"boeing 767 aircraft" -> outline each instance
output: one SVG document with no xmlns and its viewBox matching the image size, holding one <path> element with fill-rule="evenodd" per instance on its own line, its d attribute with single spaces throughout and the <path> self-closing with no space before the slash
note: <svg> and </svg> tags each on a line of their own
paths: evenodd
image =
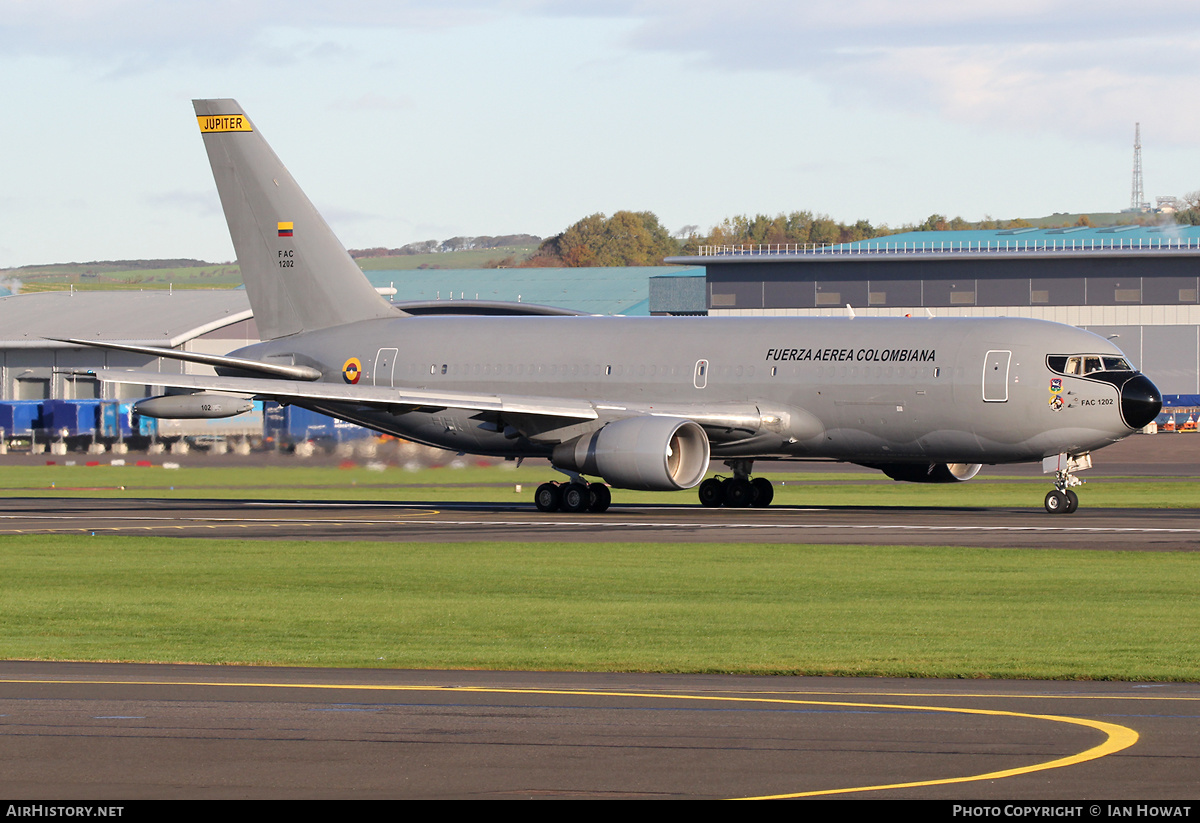
<svg viewBox="0 0 1200 823">
<path fill-rule="evenodd" d="M 455 314 L 424 314 L 392 306 L 376 292 L 235 100 L 194 100 L 198 120 L 262 342 L 219 356 L 113 343 L 72 342 L 208 364 L 218 371 L 214 377 L 103 370 L 103 381 L 163 386 L 178 393 L 141 401 L 137 411 L 155 417 L 208 417 L 240 413 L 248 396 L 292 404 L 415 441 L 471 454 L 547 458 L 570 481 L 540 485 L 534 499 L 540 511 L 606 511 L 610 488 L 667 491 L 699 487 L 700 502 L 709 506 L 768 506 L 774 494 L 769 480 L 751 475 L 755 460 L 833 460 L 873 467 L 900 481 L 941 482 L 969 481 L 984 464 L 1040 461 L 1056 479 L 1044 502 L 1048 512 L 1073 512 L 1078 504 L 1076 471 L 1090 466 L 1090 452 L 1127 437 L 1157 417 L 1161 394 L 1109 341 L 1074 327 L 1026 318 L 956 318 L 612 317 L 455 302 Z M 724 459 L 733 476 L 704 480 L 711 458 Z"/>
</svg>

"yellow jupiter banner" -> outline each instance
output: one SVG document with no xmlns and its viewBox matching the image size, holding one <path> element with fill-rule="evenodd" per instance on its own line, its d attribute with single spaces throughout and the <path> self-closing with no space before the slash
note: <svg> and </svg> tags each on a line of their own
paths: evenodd
<svg viewBox="0 0 1200 823">
<path fill-rule="evenodd" d="M 237 115 L 205 115 L 197 117 L 201 132 L 251 132 L 252 128 L 247 117 L 238 113 Z"/>
</svg>

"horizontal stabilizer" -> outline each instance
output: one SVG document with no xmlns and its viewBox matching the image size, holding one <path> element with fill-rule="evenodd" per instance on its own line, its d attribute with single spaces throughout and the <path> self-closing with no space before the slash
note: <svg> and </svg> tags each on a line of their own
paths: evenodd
<svg viewBox="0 0 1200 823">
<path fill-rule="evenodd" d="M 94 348 L 135 353 L 235 370 L 267 376 L 294 380 L 311 381 L 319 380 L 323 374 L 317 369 L 307 366 L 267 362 L 227 356 L 182 351 L 157 347 L 68 338 L 45 338 L 59 342 L 64 342 Z M 155 385 L 165 385 L 152 381 Z"/>
</svg>

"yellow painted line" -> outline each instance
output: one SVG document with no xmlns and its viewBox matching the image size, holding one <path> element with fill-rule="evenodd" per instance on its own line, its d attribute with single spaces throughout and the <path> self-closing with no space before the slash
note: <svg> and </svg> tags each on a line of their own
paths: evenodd
<svg viewBox="0 0 1200 823">
<path fill-rule="evenodd" d="M 732 696 L 572 690 L 530 689 L 460 686 L 297 684 L 258 682 L 128 681 L 0 679 L 0 683 L 27 684 L 190 686 L 258 688 L 474 693 L 603 697 L 742 703 L 763 703 L 777 705 L 805 705 L 963 714 L 1035 720 L 1071 724 L 1098 730 L 1106 736 L 1103 742 L 1079 753 L 1031 765 L 981 774 L 888 784 L 883 784 L 739 798 L 746 800 L 783 799 L 946 785 L 1000 779 L 1071 766 L 1108 756 L 1133 746 L 1139 739 L 1137 732 L 1125 726 L 1081 718 L 986 709 L 803 699 L 778 697 Z M 998 695 L 985 695 L 993 700 Z"/>
<path fill-rule="evenodd" d="M 1004 711 L 937 707 L 920 707 L 932 711 L 1033 719 L 1072 724 L 1093 728 L 1105 734 L 1107 738 L 1098 745 L 1079 753 L 1042 763 L 976 775 L 897 783 L 742 798 L 740 799 L 785 799 L 945 785 L 1000 779 L 1075 765 L 1103 757 L 1133 746 L 1139 738 L 1137 732 L 1125 726 L 1087 719 Z M 848 705 L 877 708 L 919 708 L 885 704 L 831 703 L 825 705 Z"/>
<path fill-rule="evenodd" d="M 1200 694 L 1192 695 L 1167 694 L 1161 695 L 1152 693 L 1138 694 L 1092 694 L 1070 693 L 987 693 L 959 692 L 932 692 L 910 693 L 903 692 L 835 691 L 792 691 L 763 691 L 763 695 L 845 696 L 868 697 L 922 698 L 939 699 L 952 698 L 975 699 L 1009 699 L 1083 700 L 1164 701 L 1200 701 Z M 1180 683 L 1174 683 L 1170 685 L 1191 685 Z"/>
</svg>

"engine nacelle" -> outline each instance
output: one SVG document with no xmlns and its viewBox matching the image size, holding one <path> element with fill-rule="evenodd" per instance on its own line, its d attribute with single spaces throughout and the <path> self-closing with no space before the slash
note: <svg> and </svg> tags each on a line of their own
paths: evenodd
<svg viewBox="0 0 1200 823">
<path fill-rule="evenodd" d="M 135 403 L 133 409 L 135 413 L 146 417 L 166 419 L 213 419 L 231 417 L 250 411 L 253 407 L 252 401 L 240 397 L 202 392 L 190 394 L 166 395 L 144 399 Z"/>
<path fill-rule="evenodd" d="M 617 420 L 592 433 L 561 444 L 554 449 L 552 462 L 558 468 L 601 477 L 613 487 L 647 491 L 672 491 L 690 488 L 700 483 L 707 471 L 710 457 L 709 441 L 703 429 L 693 421 L 681 418 L 642 416 Z"/>
<path fill-rule="evenodd" d="M 900 481 L 926 483 L 943 483 L 964 482 L 973 478 L 981 469 L 981 464 L 952 463 L 889 463 L 885 464 L 863 464 L 881 471 L 894 480 Z"/>
</svg>

